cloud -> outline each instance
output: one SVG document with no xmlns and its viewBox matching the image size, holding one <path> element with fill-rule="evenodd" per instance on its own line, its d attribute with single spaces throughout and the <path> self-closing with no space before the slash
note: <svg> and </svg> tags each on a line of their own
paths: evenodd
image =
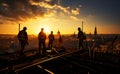
<svg viewBox="0 0 120 74">
<path fill-rule="evenodd" d="M 4 17 L 10 18 L 14 19 L 18 21 L 22 21 L 28 18 L 32 18 L 36 16 L 44 16 L 44 11 L 43 13 L 41 9 L 38 8 L 41 8 L 35 5 L 32 5 L 29 1 L 31 0 L 1 0 L 0 3 L 0 15 L 2 15 Z"/>
<path fill-rule="evenodd" d="M 51 2 L 51 0 L 44 0 L 47 2 Z"/>
<path fill-rule="evenodd" d="M 70 9 L 69 11 L 70 7 L 66 7 L 58 6 L 56 7 L 58 8 L 64 12 L 65 13 L 70 14 Z"/>
<path fill-rule="evenodd" d="M 58 13 L 62 13 L 66 15 L 66 14 L 71 16 L 72 14 L 77 15 L 79 14 L 79 9 L 77 8 L 73 10 L 68 6 L 64 7 L 66 6 L 62 6 L 53 0 L 0 0 L 0 21 L 3 25 L 3 23 L 8 23 L 8 21 L 19 23 L 17 22 L 23 22 L 27 20 L 32 18 L 33 19 L 37 18 L 38 17 L 45 17 L 56 16 L 60 14 Z M 70 17 L 76 20 L 77 18 L 74 17 L 76 16 L 72 17 L 74 16 Z"/>
<path fill-rule="evenodd" d="M 74 9 L 71 11 L 73 15 L 79 15 L 79 8 L 75 8 L 77 9 Z"/>
<path fill-rule="evenodd" d="M 32 6 L 33 5 L 37 5 L 45 9 L 49 9 L 58 11 L 59 12 L 62 11 L 67 14 L 70 14 L 70 7 L 68 6 L 69 7 L 64 7 L 60 5 L 58 5 L 53 2 L 37 2 L 31 1 Z M 57 10 L 61 10 L 59 11 Z"/>
<path fill-rule="evenodd" d="M 74 20 L 79 21 L 79 18 L 78 18 L 74 16 L 70 16 L 70 18 Z"/>
</svg>

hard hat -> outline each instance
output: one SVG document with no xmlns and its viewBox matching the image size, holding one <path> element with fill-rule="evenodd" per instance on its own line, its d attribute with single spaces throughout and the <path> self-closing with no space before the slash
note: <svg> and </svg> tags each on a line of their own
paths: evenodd
<svg viewBox="0 0 120 74">
<path fill-rule="evenodd" d="M 26 30 L 27 28 L 28 27 L 24 27 L 23 30 Z"/>
</svg>

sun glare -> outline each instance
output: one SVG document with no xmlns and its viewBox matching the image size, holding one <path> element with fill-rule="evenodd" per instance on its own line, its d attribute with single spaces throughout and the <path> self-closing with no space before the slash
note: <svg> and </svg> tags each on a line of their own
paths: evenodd
<svg viewBox="0 0 120 74">
<path fill-rule="evenodd" d="M 47 34 L 50 33 L 50 29 L 49 26 L 44 25 L 44 26 L 41 27 L 44 28 L 44 32 Z"/>
<path fill-rule="evenodd" d="M 47 34 L 48 33 L 51 31 L 49 29 L 45 27 L 44 30 Z"/>
</svg>

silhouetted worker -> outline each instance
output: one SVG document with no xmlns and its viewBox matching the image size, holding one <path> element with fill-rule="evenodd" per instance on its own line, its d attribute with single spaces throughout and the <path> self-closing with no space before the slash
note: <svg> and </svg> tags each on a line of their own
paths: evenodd
<svg viewBox="0 0 120 74">
<path fill-rule="evenodd" d="M 49 39 L 48 48 L 51 49 L 52 49 L 53 45 L 53 42 L 55 38 L 53 34 L 53 31 L 51 31 L 51 35 L 50 33 L 48 37 Z"/>
<path fill-rule="evenodd" d="M 28 44 L 28 36 L 26 31 L 27 29 L 27 27 L 24 27 L 23 30 L 21 30 L 18 34 L 18 36 L 17 36 L 21 46 L 21 55 L 25 53 L 23 52 L 25 48 L 26 44 Z"/>
<path fill-rule="evenodd" d="M 63 40 L 61 34 L 58 40 L 59 42 L 59 47 L 62 47 L 63 45 Z"/>
<path fill-rule="evenodd" d="M 84 37 L 84 33 L 82 32 L 80 27 L 78 27 L 78 33 L 79 45 L 79 50 L 82 50 L 83 48 L 83 43 Z"/>
<path fill-rule="evenodd" d="M 46 53 L 46 46 L 45 42 L 46 38 L 46 33 L 44 32 L 44 28 L 41 28 L 41 30 L 38 36 L 39 44 L 39 53 L 44 54 Z M 43 46 L 43 50 L 42 48 Z"/>
</svg>

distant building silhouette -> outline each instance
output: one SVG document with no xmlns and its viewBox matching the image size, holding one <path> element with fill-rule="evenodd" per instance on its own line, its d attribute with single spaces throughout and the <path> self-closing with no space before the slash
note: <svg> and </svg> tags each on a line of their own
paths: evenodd
<svg viewBox="0 0 120 74">
<path fill-rule="evenodd" d="M 95 35 L 97 35 L 97 27 L 95 25 L 94 34 Z"/>
</svg>

